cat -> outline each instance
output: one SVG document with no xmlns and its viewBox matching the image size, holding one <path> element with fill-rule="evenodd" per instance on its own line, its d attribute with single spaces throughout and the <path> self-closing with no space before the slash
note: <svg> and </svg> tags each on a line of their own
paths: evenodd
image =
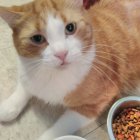
<svg viewBox="0 0 140 140">
<path fill-rule="evenodd" d="M 67 110 L 54 125 L 41 136 L 38 140 L 52 140 L 59 136 L 71 134 L 95 120 L 110 105 L 125 92 L 132 91 L 139 86 L 140 76 L 140 24 L 140 4 L 139 0 L 101 0 L 89 9 L 87 10 L 84 9 L 82 0 L 37 0 L 21 6 L 5 7 L 0 7 L 0 15 L 9 25 L 13 31 L 13 38 L 16 49 L 19 55 L 19 78 L 16 91 L 5 101 L 0 106 L 0 121 L 5 122 L 13 120 L 19 115 L 30 99 L 34 96 L 52 105 L 63 105 Z"/>
</svg>

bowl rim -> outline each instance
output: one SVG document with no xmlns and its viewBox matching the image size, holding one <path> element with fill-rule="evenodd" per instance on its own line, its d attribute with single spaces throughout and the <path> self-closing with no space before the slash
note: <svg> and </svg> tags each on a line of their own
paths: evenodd
<svg viewBox="0 0 140 140">
<path fill-rule="evenodd" d="M 113 131 L 112 126 L 113 115 L 116 109 L 123 103 L 130 101 L 140 101 L 140 96 L 127 96 L 129 97 L 124 97 L 115 102 L 109 111 L 107 119 L 107 129 L 110 140 L 115 140 Z"/>
<path fill-rule="evenodd" d="M 75 138 L 83 140 L 87 140 L 86 139 L 78 136 L 70 135 L 66 135 L 68 136 L 62 136 L 55 139 L 56 140 L 60 140 L 66 138 Z"/>
</svg>

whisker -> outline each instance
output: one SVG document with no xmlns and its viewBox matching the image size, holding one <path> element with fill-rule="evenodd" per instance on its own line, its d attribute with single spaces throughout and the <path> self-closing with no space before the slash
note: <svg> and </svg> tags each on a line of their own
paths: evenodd
<svg viewBox="0 0 140 140">
<path fill-rule="evenodd" d="M 119 78 L 122 78 L 122 75 L 125 80 L 126 85 L 129 86 L 129 88 L 132 88 L 133 89 L 133 87 L 132 84 L 130 82 L 128 82 L 128 79 L 126 79 L 126 77 L 123 76 L 122 74 L 121 76 L 118 73 L 111 69 L 109 66 L 107 66 L 107 64 L 104 63 L 104 65 L 103 64 L 100 64 L 101 65 L 107 68 L 109 70 L 114 73 L 114 74 L 117 75 Z M 117 57 L 119 59 L 123 61 L 123 64 L 125 60 L 121 59 L 121 58 Z M 100 60 L 99 60 L 94 61 L 95 63 Z M 111 59 L 110 61 L 112 61 Z M 102 61 L 101 63 L 103 63 Z M 119 65 L 119 62 L 118 65 Z M 104 53 L 104 52 L 103 52 Z M 116 57 L 116 56 L 115 57 Z M 98 63 L 99 64 L 99 63 Z"/>
<path fill-rule="evenodd" d="M 96 65 L 95 64 L 90 66 L 92 67 L 90 68 L 94 69 L 95 66 L 97 70 L 98 69 L 101 73 L 105 75 L 108 80 L 116 87 L 118 87 L 116 88 L 120 91 L 119 87 L 117 85 L 105 72 L 100 68 Z M 86 60 L 85 59 L 85 61 L 86 61 Z"/>
<path fill-rule="evenodd" d="M 96 48 L 96 49 L 105 47 L 110 48 L 116 51 L 117 51 L 118 48 L 115 47 L 119 45 L 120 44 L 116 43 L 112 45 L 102 44 L 96 43 L 92 43 L 84 47 L 90 47 L 95 46 Z M 127 41 L 126 43 L 128 43 Z"/>
<path fill-rule="evenodd" d="M 37 70 L 38 66 L 42 64 L 41 63 L 37 63 L 35 64 L 30 66 L 30 67 L 26 69 L 25 73 L 22 74 L 21 77 L 22 78 L 26 75 L 31 73 L 33 69 L 34 70 Z"/>
<path fill-rule="evenodd" d="M 124 58 L 120 57 L 117 56 L 117 55 L 109 53 L 110 52 L 97 51 L 81 51 L 84 53 L 94 53 L 98 52 L 102 54 L 107 54 L 116 58 L 120 60 L 121 61 L 126 62 Z"/>
<path fill-rule="evenodd" d="M 30 62 L 26 62 L 25 66 L 28 67 L 29 67 L 34 64 L 41 62 L 41 59 L 37 60 L 35 60 L 31 62 L 29 61 Z"/>
<path fill-rule="evenodd" d="M 127 81 L 126 77 L 122 75 L 120 76 L 119 74 L 106 64 L 105 63 L 98 60 L 94 62 L 98 64 L 99 64 L 105 67 L 112 72 L 117 76 L 120 78 L 124 77 L 123 78 L 125 79 L 125 83 L 131 88 L 133 89 L 133 86 L 129 83 Z"/>
<path fill-rule="evenodd" d="M 106 44 L 96 44 L 94 45 L 98 48 L 96 49 L 100 48 L 107 47 L 112 49 L 116 51 L 117 50 L 116 45 L 117 47 L 118 43 L 116 43 L 112 45 L 111 46 Z"/>
<path fill-rule="evenodd" d="M 103 74 L 98 68 L 95 64 L 93 67 L 92 65 L 92 69 L 95 69 L 98 73 L 102 75 Z M 105 82 L 106 81 L 102 78 L 104 77 L 101 77 L 102 81 L 103 81 L 106 92 L 106 94 L 108 94 L 107 89 Z"/>
<path fill-rule="evenodd" d="M 95 44 L 96 48 L 96 52 L 100 52 L 100 50 L 97 50 L 104 47 L 112 48 L 111 49 L 116 51 L 116 53 L 118 49 L 114 46 L 117 46 L 119 44 L 117 43 L 115 44 L 112 45 L 112 46 L 104 44 Z M 91 44 L 85 47 L 91 47 L 95 45 L 93 44 Z M 101 51 L 104 52 L 106 51 Z"/>
<path fill-rule="evenodd" d="M 105 59 L 118 65 L 121 65 L 119 63 L 108 58 L 104 57 L 100 55 L 95 55 L 98 57 Z"/>
</svg>

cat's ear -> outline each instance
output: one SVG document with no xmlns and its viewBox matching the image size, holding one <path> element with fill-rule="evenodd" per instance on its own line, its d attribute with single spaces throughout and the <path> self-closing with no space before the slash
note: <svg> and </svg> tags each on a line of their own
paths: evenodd
<svg viewBox="0 0 140 140">
<path fill-rule="evenodd" d="M 8 7 L 0 7 L 0 17 L 6 21 L 8 23 L 10 27 L 13 27 L 16 21 L 22 17 L 23 16 L 23 12 L 18 12 L 13 8 L 15 7 L 11 8 L 13 7 L 9 8 L 10 7 L 6 8 Z"/>
<path fill-rule="evenodd" d="M 21 6 L 4 7 L 1 7 L 0 5 L 0 17 L 2 18 L 8 23 L 10 27 L 13 27 L 15 25 L 16 21 L 20 19 L 22 17 L 27 13 L 30 13 L 32 11 L 33 7 L 33 2 L 29 2 L 29 3 L 21 5 Z"/>
</svg>

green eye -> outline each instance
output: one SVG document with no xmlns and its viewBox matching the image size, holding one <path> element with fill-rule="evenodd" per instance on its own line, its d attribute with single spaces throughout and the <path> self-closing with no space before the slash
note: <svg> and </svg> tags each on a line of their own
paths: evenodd
<svg viewBox="0 0 140 140">
<path fill-rule="evenodd" d="M 76 29 L 76 23 L 71 23 L 67 24 L 65 29 L 66 35 L 71 35 L 75 33 Z"/>
<path fill-rule="evenodd" d="M 45 37 L 42 35 L 39 34 L 35 35 L 31 37 L 31 41 L 35 44 L 40 45 L 45 43 L 46 41 Z"/>
</svg>

